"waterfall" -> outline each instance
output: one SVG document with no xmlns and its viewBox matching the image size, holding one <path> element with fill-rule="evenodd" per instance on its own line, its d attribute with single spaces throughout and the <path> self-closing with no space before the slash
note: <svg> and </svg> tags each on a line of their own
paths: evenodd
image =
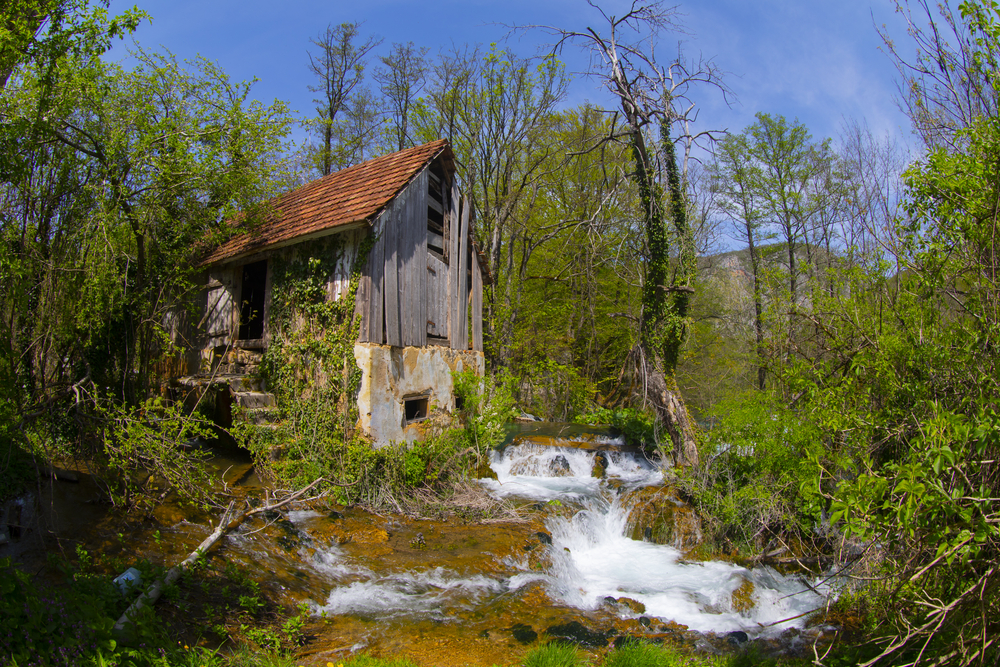
<svg viewBox="0 0 1000 667">
<path fill-rule="evenodd" d="M 625 615 L 643 615 L 684 625 L 695 631 L 719 633 L 740 630 L 753 634 L 774 633 L 803 625 L 802 615 L 821 606 L 823 598 L 813 584 L 798 577 L 783 576 L 768 566 L 749 569 L 723 561 L 687 561 L 677 547 L 633 539 L 630 517 L 640 496 L 630 491 L 663 485 L 663 474 L 640 454 L 613 451 L 601 452 L 528 444 L 510 446 L 493 456 L 492 467 L 498 479 L 481 481 L 496 495 L 549 502 L 572 503 L 574 512 L 552 512 L 545 521 L 552 538 L 550 570 L 546 574 L 547 589 L 555 599 L 582 610 L 593 610 L 615 599 L 626 598 L 630 603 L 615 607 Z M 593 477 L 596 456 L 604 457 L 603 477 Z"/>
<path fill-rule="evenodd" d="M 629 452 L 609 441 L 559 442 L 557 447 L 539 438 L 525 438 L 493 453 L 491 467 L 497 478 L 478 480 L 491 494 L 529 507 L 538 527 L 521 524 L 500 528 L 421 520 L 355 528 L 355 535 L 366 535 L 373 541 L 368 546 L 342 541 L 345 534 L 330 527 L 341 523 L 313 512 L 288 513 L 289 520 L 306 536 L 297 554 L 313 581 L 323 581 L 321 594 L 313 588 L 310 605 L 315 615 L 402 624 L 428 622 L 453 626 L 456 632 L 472 621 L 484 633 L 495 632 L 488 619 L 501 617 L 508 626 L 521 621 L 554 624 L 567 615 L 606 625 L 614 616 L 640 626 L 686 627 L 693 632 L 722 634 L 741 630 L 751 637 L 769 637 L 804 625 L 808 613 L 822 606 L 827 592 L 819 582 L 781 574 L 768 567 L 747 568 L 722 560 L 700 560 L 690 553 L 700 538 L 698 519 L 665 482 L 662 470 L 639 452 Z"/>
</svg>

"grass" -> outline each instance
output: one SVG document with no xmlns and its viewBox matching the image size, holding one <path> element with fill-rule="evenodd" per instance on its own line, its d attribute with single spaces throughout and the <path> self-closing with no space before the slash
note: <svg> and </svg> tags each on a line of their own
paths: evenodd
<svg viewBox="0 0 1000 667">
<path fill-rule="evenodd" d="M 753 648 L 724 656 L 699 655 L 686 653 L 676 648 L 635 641 L 609 651 L 599 663 L 593 663 L 589 667 L 776 667 L 780 665 L 806 665 L 806 661 L 780 660 L 762 656 Z M 523 662 L 523 667 L 588 667 L 583 656 L 574 646 L 555 642 L 537 647 L 528 653 Z"/>
<path fill-rule="evenodd" d="M 523 663 L 524 667 L 576 667 L 583 664 L 579 652 L 575 646 L 558 642 L 554 642 L 538 646 L 527 654 Z"/>
</svg>

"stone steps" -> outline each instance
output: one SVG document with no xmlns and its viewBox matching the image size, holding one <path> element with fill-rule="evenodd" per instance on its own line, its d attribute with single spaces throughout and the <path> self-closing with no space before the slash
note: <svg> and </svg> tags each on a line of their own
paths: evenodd
<svg viewBox="0 0 1000 667">
<path fill-rule="evenodd" d="M 240 408 L 240 412 L 244 415 L 244 419 L 250 423 L 260 426 L 268 426 L 273 427 L 279 418 L 275 396 L 270 393 L 258 391 L 233 391 L 234 407 Z"/>
</svg>

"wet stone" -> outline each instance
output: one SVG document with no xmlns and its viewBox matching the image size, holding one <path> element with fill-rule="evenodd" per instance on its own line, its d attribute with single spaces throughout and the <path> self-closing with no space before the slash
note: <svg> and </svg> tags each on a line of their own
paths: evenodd
<svg viewBox="0 0 1000 667">
<path fill-rule="evenodd" d="M 535 642 L 538 636 L 536 632 L 529 626 L 525 624 L 516 624 L 509 629 L 514 637 L 520 644 L 527 644 Z"/>
<path fill-rule="evenodd" d="M 625 597 L 619 597 L 617 600 L 618 605 L 626 608 L 633 613 L 638 614 L 645 614 L 646 608 L 644 604 L 631 598 Z"/>
<path fill-rule="evenodd" d="M 747 633 L 742 631 L 732 631 L 725 636 L 728 643 L 734 646 L 742 645 L 749 641 L 749 637 Z"/>
<path fill-rule="evenodd" d="M 603 452 L 599 452 L 595 454 L 591 476 L 595 478 L 604 478 L 605 476 L 608 463 L 607 455 Z"/>
<path fill-rule="evenodd" d="M 478 466 L 476 472 L 476 478 L 481 479 L 488 479 L 497 480 L 497 474 L 488 464 L 484 463 Z"/>
<path fill-rule="evenodd" d="M 300 545 L 300 542 L 296 539 L 286 536 L 281 536 L 276 539 L 276 541 L 286 552 L 295 552 Z"/>
<path fill-rule="evenodd" d="M 274 523 L 282 529 L 289 538 L 299 538 L 299 533 L 294 524 L 286 518 L 282 518 Z"/>
<path fill-rule="evenodd" d="M 562 639 L 572 643 L 591 648 L 601 648 L 607 646 L 608 642 L 607 636 L 605 633 L 588 629 L 583 624 L 578 621 L 572 621 L 568 623 L 551 626 L 546 630 L 546 634 L 553 639 Z"/>
<path fill-rule="evenodd" d="M 548 470 L 549 475 L 553 477 L 563 477 L 572 475 L 572 471 L 569 462 L 565 456 L 560 454 L 553 458 L 549 465 Z"/>
<path fill-rule="evenodd" d="M 748 579 L 743 579 L 741 585 L 730 594 L 732 611 L 742 614 L 746 614 L 751 611 L 755 604 L 754 596 L 755 587 L 752 581 Z"/>
<path fill-rule="evenodd" d="M 540 531 L 536 533 L 540 543 L 544 545 L 552 545 L 552 537 L 548 534 L 544 532 Z"/>
<path fill-rule="evenodd" d="M 623 616 L 640 615 L 645 613 L 646 609 L 644 604 L 634 599 L 626 597 L 615 598 L 611 596 L 606 596 L 603 601 L 603 606 L 612 613 Z M 647 617 L 645 625 L 649 625 L 649 620 Z"/>
</svg>

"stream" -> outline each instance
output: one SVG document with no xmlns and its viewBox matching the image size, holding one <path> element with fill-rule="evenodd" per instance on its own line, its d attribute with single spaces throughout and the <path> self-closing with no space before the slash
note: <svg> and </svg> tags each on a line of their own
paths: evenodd
<svg viewBox="0 0 1000 667">
<path fill-rule="evenodd" d="M 628 635 L 681 643 L 709 652 L 726 651 L 750 641 L 773 653 L 804 651 L 832 628 L 808 624 L 808 613 L 824 605 L 827 585 L 801 575 L 783 575 L 768 567 L 749 568 L 699 556 L 700 526 L 697 517 L 664 483 L 662 472 L 637 451 L 629 451 L 612 435 L 598 431 L 556 434 L 540 430 L 517 434 L 509 445 L 493 454 L 490 467 L 496 477 L 477 480 L 491 497 L 509 500 L 521 508 L 520 517 L 467 522 L 458 517 L 419 520 L 399 514 L 380 516 L 355 508 L 296 508 L 272 518 L 249 521 L 228 536 L 212 557 L 234 562 L 260 574 L 259 582 L 285 604 L 307 605 L 313 619 L 302 664 L 321 664 L 360 651 L 408 657 L 421 665 L 466 664 L 513 664 L 537 642 L 561 638 L 596 652 Z M 155 513 L 158 545 L 139 535 L 128 548 L 152 560 L 173 562 L 205 537 L 209 520 L 166 506 Z M 78 483 L 68 490 L 79 493 L 85 486 Z"/>
</svg>

